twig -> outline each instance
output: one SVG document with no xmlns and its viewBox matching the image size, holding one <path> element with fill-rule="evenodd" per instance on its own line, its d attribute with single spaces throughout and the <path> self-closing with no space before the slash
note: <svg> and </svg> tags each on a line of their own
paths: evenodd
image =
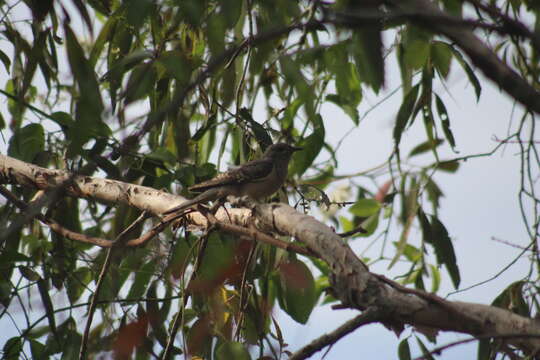
<svg viewBox="0 0 540 360">
<path fill-rule="evenodd" d="M 371 323 L 381 321 L 384 317 L 383 313 L 376 308 L 368 308 L 360 315 L 348 321 L 330 333 L 322 336 L 316 339 L 309 344 L 292 354 L 289 360 L 299 360 L 308 358 L 325 347 L 335 343 L 345 336 L 351 333 L 360 327 Z"/>
<path fill-rule="evenodd" d="M 540 338 L 540 334 L 518 333 L 511 333 L 507 334 L 499 334 L 491 335 L 487 334 L 483 335 L 479 335 L 472 338 L 455 341 L 442 346 L 440 346 L 414 359 L 415 360 L 421 360 L 428 359 L 430 355 L 434 354 L 438 354 L 447 349 L 455 346 L 486 339 L 496 338 L 500 339 L 519 338 Z"/>
<path fill-rule="evenodd" d="M 99 293 L 101 289 L 107 272 L 110 266 L 112 255 L 117 248 L 116 245 L 117 242 L 119 247 L 124 241 L 126 235 L 136 226 L 147 218 L 147 213 L 143 212 L 133 223 L 118 235 L 114 242 L 116 246 L 108 248 L 105 260 L 102 267 L 90 305 L 88 312 L 88 317 L 82 339 L 79 355 L 79 360 L 85 360 L 86 356 L 88 342 L 91 325 L 98 301 Z"/>
<path fill-rule="evenodd" d="M 354 229 L 347 232 L 342 233 L 338 234 L 339 236 L 343 238 L 351 236 L 356 234 L 357 233 L 368 233 L 368 231 L 361 226 L 359 226 Z"/>
</svg>

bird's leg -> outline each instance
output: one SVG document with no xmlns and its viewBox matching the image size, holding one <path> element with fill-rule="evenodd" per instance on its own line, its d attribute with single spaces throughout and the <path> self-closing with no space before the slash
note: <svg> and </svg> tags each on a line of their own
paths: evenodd
<svg viewBox="0 0 540 360">
<path fill-rule="evenodd" d="M 229 213 L 227 209 L 224 205 L 225 205 L 226 200 L 225 198 L 221 198 L 215 201 L 215 202 L 210 209 L 210 211 L 212 214 L 216 214 L 220 207 L 224 207 L 223 208 L 227 215 L 229 219 L 229 222 L 232 222 L 232 220 Z"/>
</svg>

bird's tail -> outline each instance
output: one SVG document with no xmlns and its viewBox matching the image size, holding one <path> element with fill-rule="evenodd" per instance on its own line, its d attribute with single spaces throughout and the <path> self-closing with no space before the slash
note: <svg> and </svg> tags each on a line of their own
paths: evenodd
<svg viewBox="0 0 540 360">
<path fill-rule="evenodd" d="M 201 203 L 205 203 L 219 199 L 219 189 L 210 189 L 196 196 L 195 198 L 188 200 L 177 206 L 164 212 L 163 215 L 167 215 L 172 213 L 181 212 L 188 209 L 193 206 Z"/>
</svg>

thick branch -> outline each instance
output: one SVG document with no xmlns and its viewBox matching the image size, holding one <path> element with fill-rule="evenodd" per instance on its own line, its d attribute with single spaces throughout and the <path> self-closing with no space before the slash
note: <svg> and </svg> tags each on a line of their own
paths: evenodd
<svg viewBox="0 0 540 360">
<path fill-rule="evenodd" d="M 260 231 L 272 231 L 294 237 L 305 245 L 328 264 L 331 270 L 331 280 L 333 294 L 342 302 L 343 306 L 363 310 L 374 308 L 384 311 L 390 321 L 441 330 L 455 331 L 478 336 L 496 336 L 506 334 L 540 334 L 540 324 L 532 319 L 523 317 L 500 308 L 478 304 L 445 300 L 434 295 L 411 289 L 406 290 L 370 272 L 350 248 L 332 229 L 312 217 L 298 212 L 290 206 L 282 204 L 265 204 L 255 206 L 253 210 L 243 209 L 231 209 L 218 211 L 215 216 L 219 221 L 249 227 L 254 218 Z M 55 186 L 70 177 L 74 183 L 65 189 L 70 195 L 114 203 L 123 203 L 156 214 L 160 213 L 182 202 L 183 198 L 145 187 L 114 181 L 83 176 L 73 176 L 63 171 L 45 169 L 0 155 L 0 182 L 10 182 L 45 190 Z M 540 353 L 540 339 L 523 337 L 506 340 L 511 344 L 530 354 Z M 201 229 L 208 226 L 208 222 L 202 213 L 194 212 L 186 215 L 186 222 Z"/>
</svg>

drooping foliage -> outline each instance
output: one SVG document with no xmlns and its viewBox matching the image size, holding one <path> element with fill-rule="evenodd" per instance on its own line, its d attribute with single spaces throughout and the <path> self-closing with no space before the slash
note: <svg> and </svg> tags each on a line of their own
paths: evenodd
<svg viewBox="0 0 540 360">
<path fill-rule="evenodd" d="M 396 113 L 393 132 L 394 149 L 381 176 L 377 169 L 363 174 L 379 185 L 371 187 L 351 182 L 353 197 L 338 201 L 344 211 L 329 213 L 328 223 L 352 237 L 371 237 L 379 241 L 390 268 L 400 260 L 411 266 L 402 283 L 437 293 L 442 276 L 448 276 L 453 286 L 459 288 L 461 276 L 449 232 L 438 215 L 443 191 L 433 177 L 437 172 L 457 173 L 462 157 L 443 159 L 438 154 L 441 147 L 455 148 L 457 140 L 452 131 L 453 119 L 435 85 L 444 84 L 451 71 L 464 71 L 474 98 L 483 95 L 477 68 L 525 108 L 519 127 L 507 140 L 520 142 L 524 166 L 521 200 L 527 214 L 539 211 L 534 176 L 538 174 L 538 154 L 534 144 L 534 118 L 540 102 L 530 95 L 539 87 L 538 34 L 519 21 L 522 14 L 538 27 L 540 7 L 533 1 L 427 1 L 153 0 L 0 1 L 0 58 L 5 81 L 0 92 L 6 106 L 0 117 L 8 156 L 42 166 L 140 184 L 189 196 L 188 187 L 215 175 L 229 164 L 237 165 L 259 155 L 258 149 L 278 140 L 304 147 L 291 162 L 289 194 L 282 191 L 275 197 L 308 212 L 333 203 L 325 192 L 339 179 L 339 147 L 328 139 L 327 130 L 339 124 L 321 115 L 321 107 L 333 104 L 347 116 L 347 126 L 362 126 L 365 116 L 358 110 L 365 93 L 388 94 L 388 67 L 398 64 L 402 102 Z M 20 356 L 77 358 L 82 344 L 87 355 L 94 356 L 111 352 L 121 359 L 135 354 L 141 359 L 183 354 L 218 359 L 287 358 L 287 339 L 272 312 L 279 308 L 300 324 L 306 323 L 316 305 L 336 302 L 327 290 L 329 269 L 320 261 L 212 230 L 204 233 L 168 229 L 145 247 L 116 252 L 67 239 L 32 220 L 24 219 L 10 202 L 0 208 L 2 232 L 0 294 L 2 321 L 15 310 L 24 314 L 19 331 L 2 347 L 7 358 Z M 72 231 L 114 240 L 140 215 L 140 210 L 124 205 L 98 204 L 81 199 L 61 197 L 47 208 L 47 216 Z M 528 317 L 537 304 L 538 288 L 525 281 L 513 283 L 494 302 Z M 413 122 L 422 120 L 426 137 L 406 155 L 399 146 Z M 479 58 L 468 36 L 473 31 L 484 40 L 495 37 L 491 55 Z M 97 298 L 97 311 L 87 340 L 82 338 L 91 299 Z M 14 186 L 11 191 L 27 202 L 35 195 L 30 189 Z M 409 166 L 409 160 L 421 154 L 430 159 L 426 166 Z M 386 247 L 389 226 L 398 229 L 400 236 Z M 538 223 L 527 225 L 532 241 L 538 236 Z M 421 228 L 422 238 L 413 240 L 409 235 L 413 227 Z M 139 224 L 130 232 L 135 238 L 146 226 Z M 408 343 L 399 347 L 400 356 L 407 359 Z M 484 342 L 480 345 L 484 356 L 494 349 Z M 103 263 L 111 263 L 102 277 Z M 27 316 L 31 309 L 42 317 Z M 540 266 L 537 255 L 530 264 Z M 529 291 L 528 304 L 522 295 Z"/>
</svg>

